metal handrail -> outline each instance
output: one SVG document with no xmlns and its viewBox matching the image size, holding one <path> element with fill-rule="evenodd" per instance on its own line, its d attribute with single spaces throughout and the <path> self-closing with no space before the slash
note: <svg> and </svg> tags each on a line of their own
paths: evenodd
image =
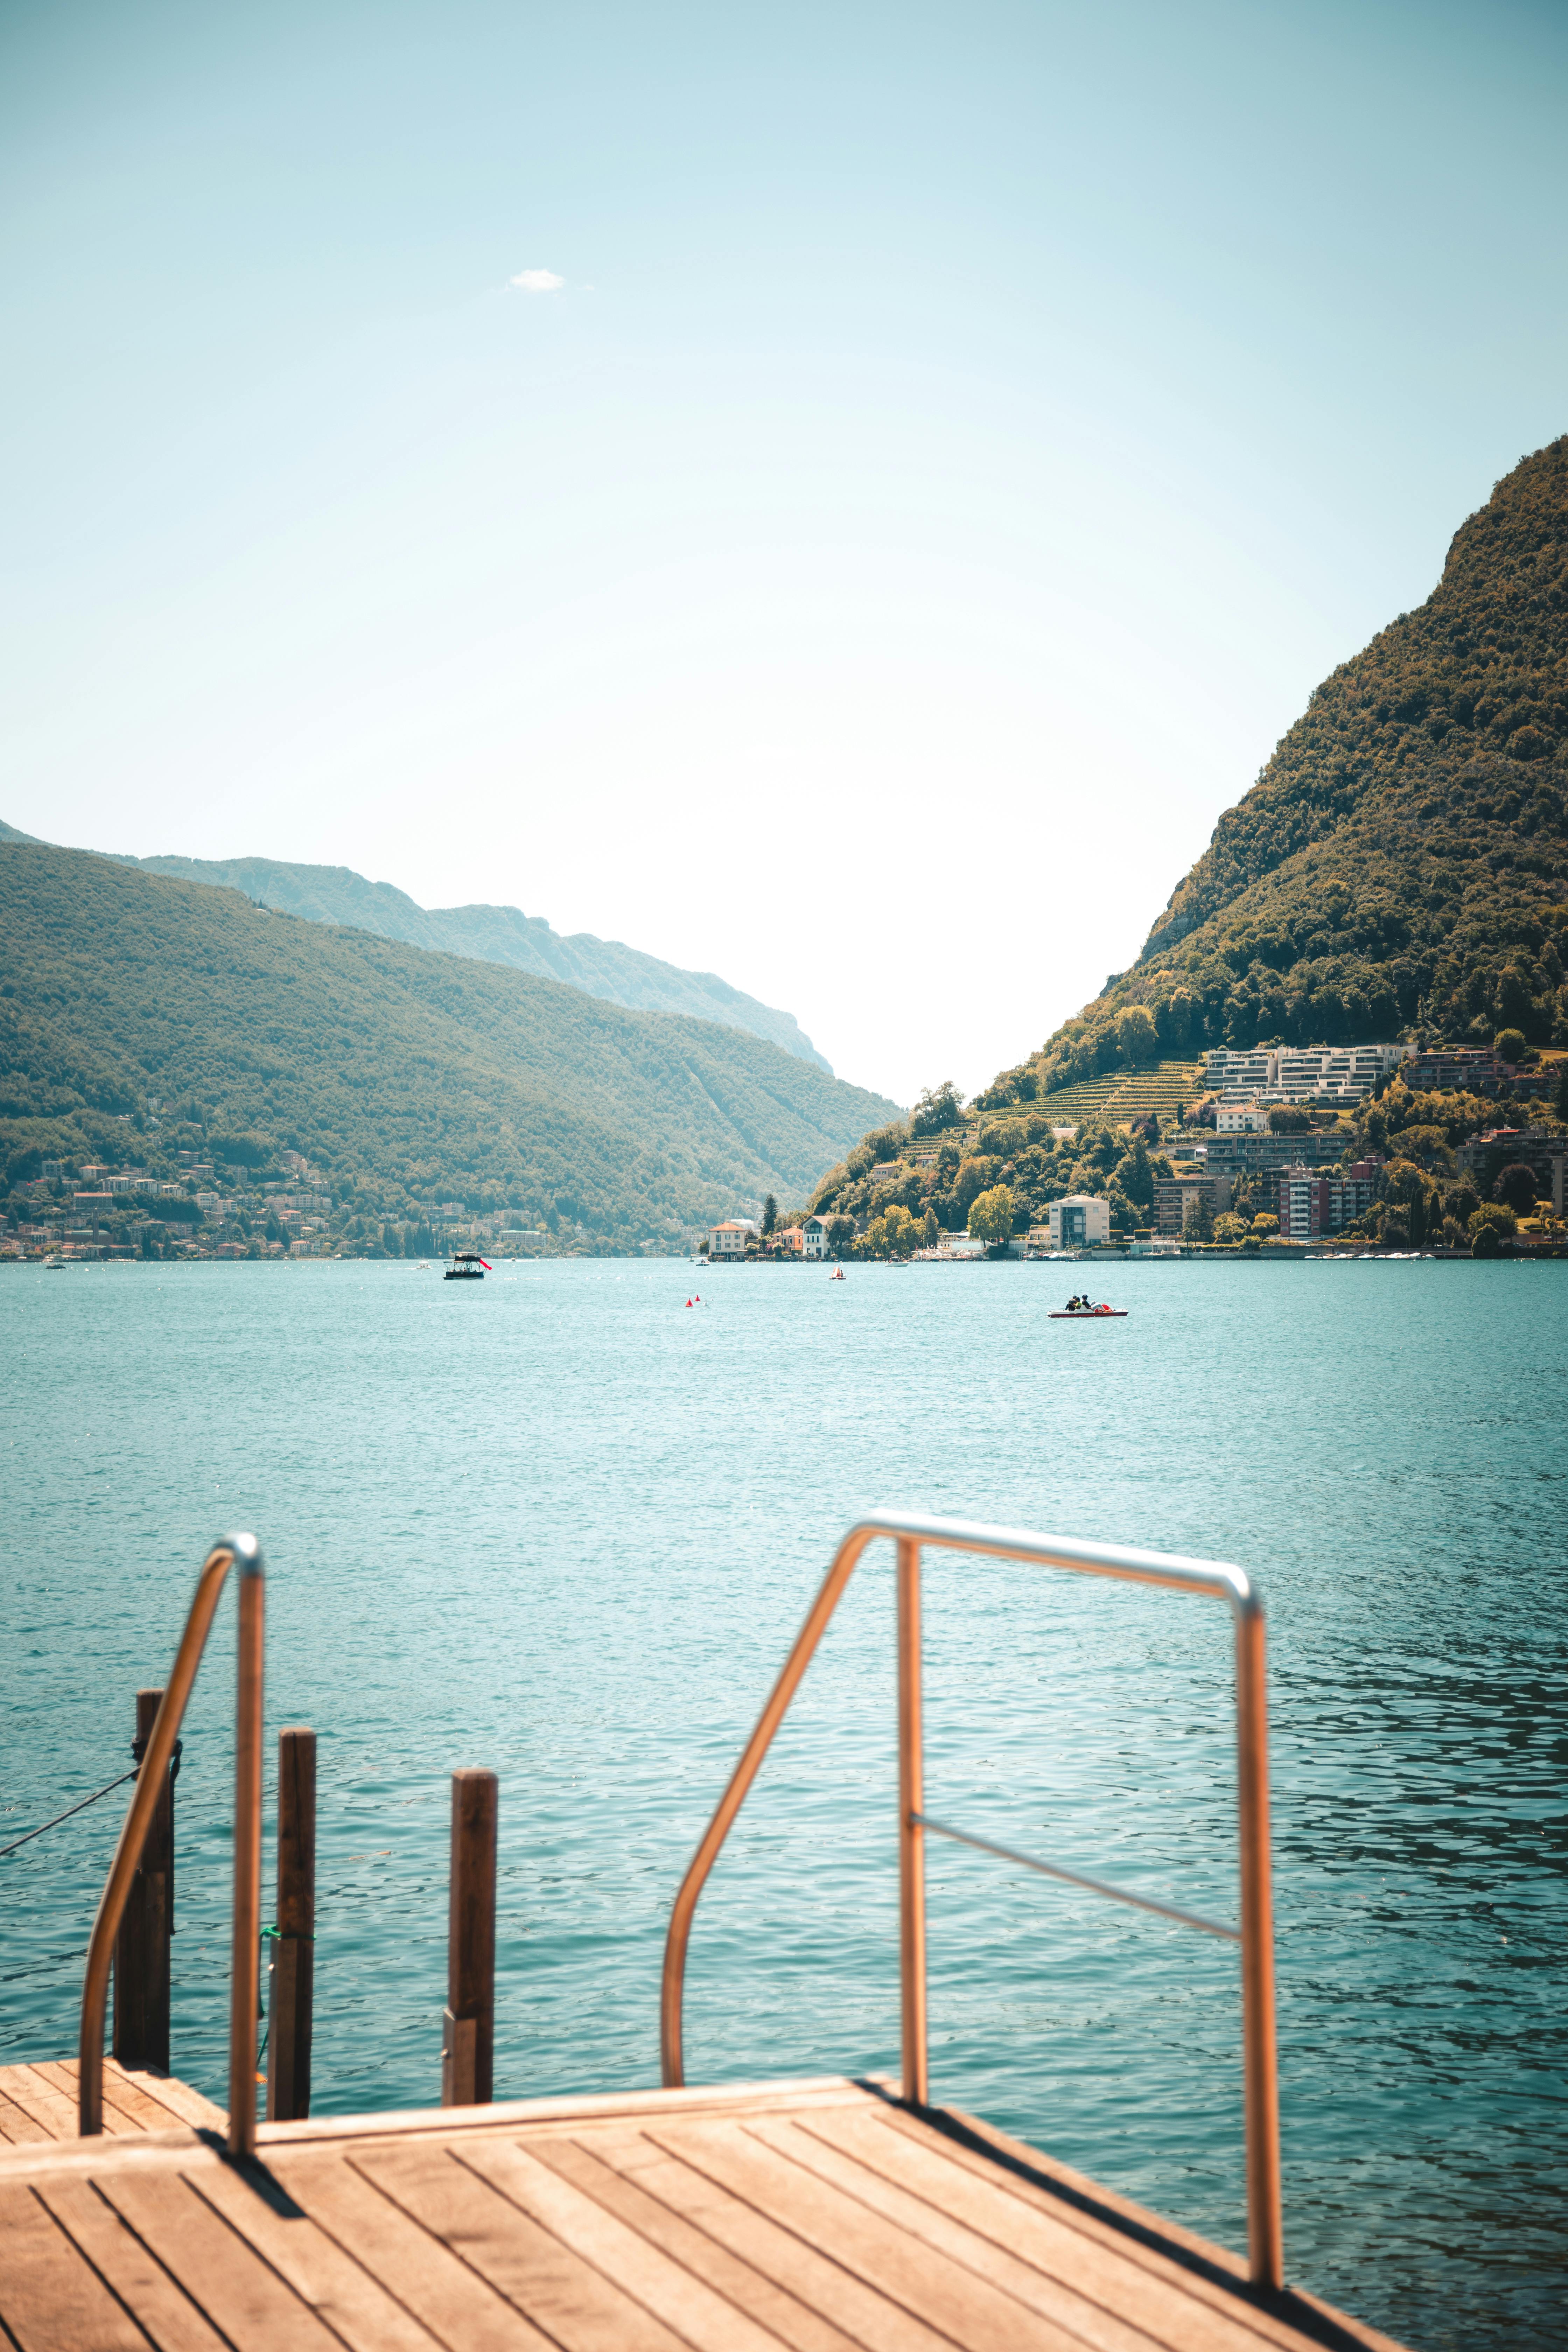
<svg viewBox="0 0 1568 2352">
<path fill-rule="evenodd" d="M 240 1570 L 237 1725 L 234 1898 L 231 1978 L 228 2152 L 235 2158 L 254 2157 L 256 2143 L 256 2030 L 259 1979 L 263 1664 L 265 1570 L 260 1549 L 252 1534 L 232 1534 L 216 1541 L 203 1565 L 180 1644 L 151 1734 L 98 1910 L 89 1943 L 81 2009 L 79 2078 L 79 2131 L 83 2137 L 103 2132 L 103 2043 L 110 1975 L 120 1925 L 226 1579 L 232 1566 Z"/>
<path fill-rule="evenodd" d="M 682 2031 L 684 1973 L 690 1927 L 699 1896 L 854 1569 L 872 1540 L 890 1537 L 897 1546 L 902 2095 L 912 2105 L 929 2105 L 925 1931 L 924 1839 L 929 1829 L 1241 1945 L 1245 2118 L 1250 2275 L 1255 2285 L 1277 2289 L 1284 2284 L 1268 1821 L 1265 1626 L 1261 1601 L 1240 1567 L 896 1511 L 877 1511 L 847 1532 L 683 1880 L 674 1905 L 666 1943 L 661 1997 L 662 2080 L 668 2088 L 683 2084 Z M 921 1669 L 921 1548 L 929 1544 L 1223 1599 L 1233 1612 L 1236 1648 L 1241 1923 L 1234 1928 L 1050 1864 L 1042 1864 L 931 1820 L 924 1811 Z"/>
</svg>

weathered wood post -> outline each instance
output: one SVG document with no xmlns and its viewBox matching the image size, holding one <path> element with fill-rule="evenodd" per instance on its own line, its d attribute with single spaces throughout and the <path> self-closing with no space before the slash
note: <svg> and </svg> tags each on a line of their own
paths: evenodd
<svg viewBox="0 0 1568 2352">
<path fill-rule="evenodd" d="M 113 1976 L 111 2054 L 124 2066 L 170 2072 L 171 1972 L 174 1894 L 174 1773 L 170 1773 L 154 1811 L 116 1940 Z M 164 1693 L 155 1687 L 136 1692 L 136 1733 L 132 1754 L 141 1761 Z"/>
<path fill-rule="evenodd" d="M 315 1906 L 316 1789 L 316 1734 L 307 1727 L 287 1727 L 279 1734 L 277 1866 L 277 1917 L 269 1983 L 267 2096 L 267 2120 L 300 2120 L 310 2114 Z"/>
<path fill-rule="evenodd" d="M 452 1774 L 447 2004 L 443 2020 L 442 2105 L 486 2105 L 492 2100 L 498 1790 L 497 1775 L 485 1769 L 465 1769 Z"/>
</svg>

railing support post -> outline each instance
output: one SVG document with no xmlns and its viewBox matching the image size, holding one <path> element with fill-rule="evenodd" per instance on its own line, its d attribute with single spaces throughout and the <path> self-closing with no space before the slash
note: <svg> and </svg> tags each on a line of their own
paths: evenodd
<svg viewBox="0 0 1568 2352">
<path fill-rule="evenodd" d="M 111 2041 L 112 2054 L 124 2066 L 170 2072 L 171 1995 L 171 1948 L 174 1888 L 174 1794 L 172 1775 L 165 1769 L 135 1872 L 130 1882 L 124 1911 L 115 1942 Z M 141 1689 L 136 1692 L 135 1756 L 144 1767 L 152 1731 L 164 1693 L 160 1689 Z"/>
<path fill-rule="evenodd" d="M 234 2156 L 255 2153 L 255 2029 L 258 1969 L 262 1668 L 264 1562 L 254 1535 L 237 1534 L 219 1539 L 204 1562 L 163 1697 L 156 1711 L 132 1801 L 126 1815 L 89 1937 L 79 2030 L 78 2130 L 84 2138 L 103 2132 L 103 2035 L 114 1951 L 133 1878 L 176 1751 L 180 1727 L 227 1571 L 237 1564 L 240 1575 L 234 1956 L 231 1987 L 229 2150 Z"/>
<path fill-rule="evenodd" d="M 232 1937 L 228 2152 L 236 2159 L 253 2158 L 256 2150 L 257 2024 L 259 2012 L 260 1893 L 265 1584 L 260 1574 L 244 1573 L 240 1583 L 237 1726 L 234 1895 Z"/>
<path fill-rule="evenodd" d="M 1254 2284 L 1277 2289 L 1283 2285 L 1282 2209 L 1276 2036 L 1268 1761 L 1266 1627 L 1255 1596 L 1236 1610 L 1245 2117 L 1250 2274 Z"/>
<path fill-rule="evenodd" d="M 919 1542 L 901 1537 L 897 1541 L 898 1683 L 902 2095 L 906 2102 L 922 2107 L 929 2104 L 924 1864 L 922 1727 L 921 1613 L 921 1551 Z"/>
<path fill-rule="evenodd" d="M 304 2120 L 310 2116 L 313 2003 L 313 1952 L 315 1916 L 316 1736 L 311 1728 L 292 1726 L 280 1731 L 279 1766 L 277 1935 L 273 1943 L 268 2007 L 267 2116 L 268 2121 Z"/>
<path fill-rule="evenodd" d="M 468 1769 L 453 1772 L 448 1950 L 448 1999 L 444 2019 L 441 2103 L 445 2106 L 489 2104 L 493 2096 L 493 2063 L 498 1780 L 492 1770 Z"/>
</svg>

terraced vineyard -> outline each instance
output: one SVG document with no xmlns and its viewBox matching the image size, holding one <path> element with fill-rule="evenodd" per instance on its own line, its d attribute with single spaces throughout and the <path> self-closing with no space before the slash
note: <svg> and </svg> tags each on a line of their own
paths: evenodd
<svg viewBox="0 0 1568 2352">
<path fill-rule="evenodd" d="M 1205 1090 L 1203 1063 L 1163 1060 L 1149 1070 L 1134 1073 L 1120 1085 L 1102 1106 L 1103 1113 L 1119 1122 L 1156 1113 L 1163 1125 Z"/>
<path fill-rule="evenodd" d="M 1121 1076 L 1114 1075 L 1080 1082 L 1038 1097 L 1032 1108 L 1062 1123 L 1100 1117 L 1117 1125 L 1155 1113 L 1163 1126 L 1203 1090 L 1204 1067 L 1201 1062 L 1164 1059 L 1147 1069 Z"/>
<path fill-rule="evenodd" d="M 1110 1076 L 1080 1082 L 1037 1098 L 1035 1102 L 1023 1108 L 1045 1114 L 1057 1123 L 1078 1122 L 1100 1113 L 1122 1083 L 1117 1076 Z"/>
</svg>

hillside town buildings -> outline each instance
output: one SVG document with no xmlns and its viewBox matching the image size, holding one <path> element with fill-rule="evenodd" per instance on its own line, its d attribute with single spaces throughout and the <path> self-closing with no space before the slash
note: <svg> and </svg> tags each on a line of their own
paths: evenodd
<svg viewBox="0 0 1568 2352">
<path fill-rule="evenodd" d="M 1228 1177 L 1222 1173 L 1179 1174 L 1168 1179 L 1157 1179 L 1154 1187 L 1153 1218 L 1155 1230 L 1162 1237 L 1180 1237 L 1190 1212 L 1205 1203 L 1211 1215 L 1220 1213 L 1229 1207 L 1232 1189 Z"/>
<path fill-rule="evenodd" d="M 1341 1047 L 1210 1049 L 1205 1055 L 1205 1088 L 1219 1094 L 1221 1106 L 1320 1101 L 1339 1104 L 1360 1100 L 1382 1080 L 1398 1072 L 1412 1091 L 1471 1091 L 1491 1095 L 1505 1087 L 1524 1096 L 1543 1096 L 1554 1083 L 1552 1071 L 1543 1066 L 1508 1063 L 1491 1048 L 1394 1043 Z"/>
<path fill-rule="evenodd" d="M 1301 1162 L 1325 1164 L 1339 1159 L 1342 1145 L 1328 1133 L 1281 1134 L 1254 1131 L 1216 1133 L 1205 1142 L 1183 1145 L 1194 1158 L 1203 1160 L 1208 1171 L 1234 1176 L 1240 1171 L 1272 1171 Z"/>
<path fill-rule="evenodd" d="M 1300 1242 L 1337 1233 L 1367 1213 L 1375 1196 L 1380 1159 L 1371 1158 L 1327 1175 L 1301 1165 L 1280 1171 L 1278 1181 L 1278 1213 L 1280 1240 Z"/>
<path fill-rule="evenodd" d="M 1325 1100 L 1337 1103 L 1359 1101 L 1414 1052 L 1410 1045 L 1394 1043 L 1338 1047 L 1258 1048 L 1244 1052 L 1225 1048 L 1209 1048 L 1205 1056 L 1205 1086 L 1226 1101 L 1258 1100 L 1292 1103 Z"/>
<path fill-rule="evenodd" d="M 1490 1128 L 1459 1146 L 1455 1155 L 1458 1171 L 1472 1179 L 1483 1192 L 1489 1192 L 1503 1167 L 1512 1164 L 1527 1165 L 1535 1176 L 1542 1192 L 1552 1192 L 1555 1214 L 1562 1215 L 1563 1141 L 1558 1130 L 1535 1128 Z"/>
</svg>

